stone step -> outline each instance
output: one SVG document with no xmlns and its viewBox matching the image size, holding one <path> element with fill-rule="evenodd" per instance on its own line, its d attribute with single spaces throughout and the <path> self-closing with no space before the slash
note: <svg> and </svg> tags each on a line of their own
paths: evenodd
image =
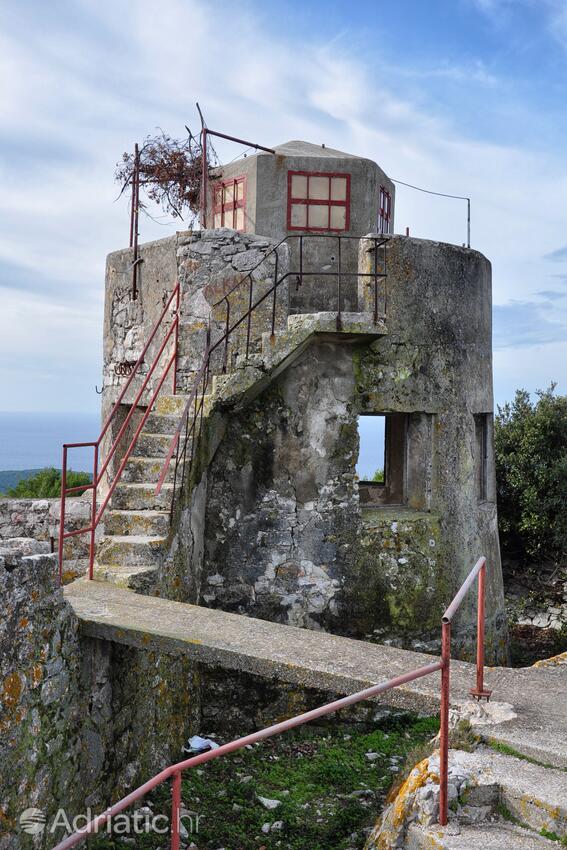
<svg viewBox="0 0 567 850">
<path fill-rule="evenodd" d="M 143 483 L 128 483 L 120 482 L 113 493 L 111 503 L 113 510 L 147 511 L 160 510 L 170 510 L 173 493 L 173 484 L 165 482 L 158 497 L 155 493 L 155 484 Z"/>
<path fill-rule="evenodd" d="M 128 536 L 132 535 L 165 536 L 169 533 L 169 510 L 154 510 L 109 510 L 105 516 L 104 525 L 105 535 Z"/>
<path fill-rule="evenodd" d="M 93 577 L 95 581 L 100 582 L 110 583 L 118 587 L 134 591 L 137 593 L 151 593 L 158 579 L 158 571 L 156 565 L 142 565 L 126 567 L 115 565 L 101 564 L 95 561 L 93 568 Z"/>
<path fill-rule="evenodd" d="M 446 828 L 435 826 L 425 828 L 412 823 L 409 828 L 404 846 L 407 850 L 476 850 L 523 850 L 556 850 L 560 845 L 555 841 L 551 841 L 531 831 L 506 822 L 486 823 L 456 827 L 451 823 Z M 451 834 L 458 829 L 458 834 Z"/>
<path fill-rule="evenodd" d="M 172 436 L 175 432 L 179 422 L 179 415 L 175 414 L 160 414 L 156 412 L 152 412 L 148 417 L 146 421 L 143 433 L 164 434 Z"/>
<path fill-rule="evenodd" d="M 459 772 L 470 773 L 474 778 L 474 784 L 464 792 L 465 803 L 475 806 L 491 804 L 496 812 L 498 805 L 504 806 L 510 814 L 524 825 L 539 832 L 543 829 L 561 836 L 567 835 L 567 773 L 561 770 L 544 767 L 514 756 L 501 754 L 488 747 L 480 747 L 473 752 L 451 751 L 450 756 L 451 769 L 457 768 Z"/>
<path fill-rule="evenodd" d="M 169 450 L 173 438 L 172 435 L 142 431 L 133 450 L 132 456 L 150 458 L 165 457 Z"/>
<path fill-rule="evenodd" d="M 152 565 L 158 564 L 163 556 L 167 537 L 163 536 L 135 535 L 113 535 L 105 536 L 100 540 L 97 550 L 97 564 L 102 565 L 111 565 L 118 568 L 135 566 Z"/>
<path fill-rule="evenodd" d="M 181 414 L 183 411 L 187 402 L 187 396 L 183 395 L 164 395 L 159 396 L 156 403 L 155 412 L 159 415 L 170 415 Z"/>
<path fill-rule="evenodd" d="M 130 457 L 124 469 L 121 479 L 124 483 L 139 483 L 154 484 L 158 482 L 164 465 L 164 457 Z M 172 459 L 168 467 L 166 475 L 165 482 L 172 483 L 174 478 L 175 460 Z"/>
</svg>

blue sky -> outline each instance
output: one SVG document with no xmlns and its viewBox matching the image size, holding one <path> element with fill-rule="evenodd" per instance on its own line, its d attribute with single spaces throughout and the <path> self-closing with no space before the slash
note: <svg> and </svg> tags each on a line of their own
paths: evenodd
<svg viewBox="0 0 567 850">
<path fill-rule="evenodd" d="M 0 410 L 97 411 L 99 401 L 93 386 L 100 381 L 104 264 L 106 254 L 127 244 L 128 202 L 115 200 L 114 167 L 122 152 L 159 127 L 181 136 L 186 123 L 196 127 L 195 100 L 204 105 L 209 125 L 269 145 L 299 137 L 374 158 L 395 179 L 472 198 L 472 243 L 493 262 L 495 385 L 496 402 L 504 402 L 520 385 L 533 392 L 553 380 L 566 393 L 567 318 L 567 0 L 433 0 L 326 2 L 220 2 L 209 0 L 63 0 L 2 0 L 0 129 L 2 190 L 0 201 Z M 400 187 L 397 196 L 396 231 L 410 227 L 412 235 L 459 243 L 466 237 L 462 202 L 429 197 Z M 142 221 L 143 239 L 171 234 L 180 224 Z M 238 150 L 218 146 L 219 153 L 231 159 Z"/>
</svg>

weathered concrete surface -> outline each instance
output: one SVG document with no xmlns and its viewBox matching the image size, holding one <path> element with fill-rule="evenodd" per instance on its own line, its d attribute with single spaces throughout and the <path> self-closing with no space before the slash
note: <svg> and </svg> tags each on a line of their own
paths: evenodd
<svg viewBox="0 0 567 850">
<path fill-rule="evenodd" d="M 452 833 L 452 828 L 430 827 L 425 830 L 412 824 L 409 828 L 405 846 L 406 850 L 552 850 L 558 846 L 557 842 L 549 840 L 530 831 L 509 823 L 498 822 L 479 825 L 462 826 L 457 834 Z"/>
<path fill-rule="evenodd" d="M 241 671 L 339 694 L 351 693 L 431 662 L 432 656 L 273 623 L 223 612 L 152 597 L 145 597 L 102 583 L 79 580 L 65 588 L 65 594 L 78 616 L 83 634 L 132 646 L 186 657 L 208 665 Z M 486 674 L 486 686 L 493 689 L 493 700 L 511 702 L 517 718 L 489 727 L 478 726 L 481 734 L 502 742 L 544 763 L 567 768 L 567 726 L 563 703 L 567 677 L 567 667 L 560 663 L 544 667 L 523 669 L 489 668 Z M 384 699 L 388 704 L 418 711 L 437 711 L 439 704 L 439 676 L 432 675 L 394 690 Z M 474 666 L 465 662 L 452 662 L 452 700 L 456 703 L 468 701 L 468 690 L 474 683 Z"/>
</svg>

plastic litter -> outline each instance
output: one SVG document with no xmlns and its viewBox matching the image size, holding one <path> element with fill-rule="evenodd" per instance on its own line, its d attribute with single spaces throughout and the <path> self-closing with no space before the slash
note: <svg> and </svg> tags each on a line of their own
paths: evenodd
<svg viewBox="0 0 567 850">
<path fill-rule="evenodd" d="M 197 735 L 190 737 L 189 739 L 183 748 L 183 752 L 190 754 L 194 754 L 206 752 L 210 750 L 216 749 L 220 746 L 216 742 L 209 738 L 203 738 Z"/>
</svg>

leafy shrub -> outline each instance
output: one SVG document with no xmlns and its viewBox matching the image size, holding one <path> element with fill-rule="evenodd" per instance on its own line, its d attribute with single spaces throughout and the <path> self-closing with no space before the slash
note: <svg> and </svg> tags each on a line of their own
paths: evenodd
<svg viewBox="0 0 567 850">
<path fill-rule="evenodd" d="M 41 470 L 31 477 L 19 481 L 15 487 L 8 489 L 7 496 L 14 498 L 52 498 L 60 495 L 61 481 L 61 471 L 51 467 Z M 69 470 L 67 474 L 67 487 L 71 488 L 91 484 L 91 475 L 83 472 L 76 472 Z M 81 496 L 84 490 L 72 495 Z"/>
<path fill-rule="evenodd" d="M 553 383 L 546 391 L 538 391 L 536 401 L 532 403 L 528 391 L 518 390 L 512 403 L 499 407 L 495 422 L 495 447 L 500 536 L 503 553 L 524 563 L 530 560 L 564 562 L 567 549 L 567 415 L 567 396 L 557 396 Z"/>
</svg>

